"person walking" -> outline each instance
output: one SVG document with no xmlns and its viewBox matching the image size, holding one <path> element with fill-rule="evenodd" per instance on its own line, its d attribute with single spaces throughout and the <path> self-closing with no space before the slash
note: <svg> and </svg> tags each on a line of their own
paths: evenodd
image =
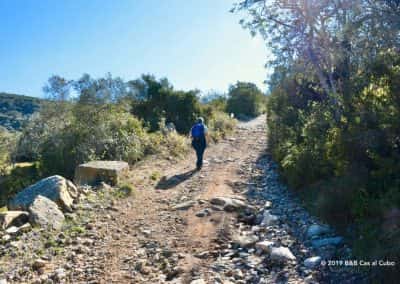
<svg viewBox="0 0 400 284">
<path fill-rule="evenodd" d="M 204 119 L 201 117 L 199 117 L 196 122 L 192 127 L 191 129 L 192 147 L 195 149 L 197 157 L 196 168 L 198 170 L 202 169 L 203 161 L 203 156 L 205 149 L 207 145 L 206 139 L 206 135 L 208 130 L 206 125 L 204 123 Z"/>
</svg>

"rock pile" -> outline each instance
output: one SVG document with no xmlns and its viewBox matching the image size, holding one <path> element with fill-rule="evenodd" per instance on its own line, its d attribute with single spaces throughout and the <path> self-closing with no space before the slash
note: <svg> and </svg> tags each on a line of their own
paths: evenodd
<svg viewBox="0 0 400 284">
<path fill-rule="evenodd" d="M 31 229 L 31 225 L 35 225 L 47 229 L 60 230 L 65 218 L 63 213 L 71 213 L 74 205 L 79 196 L 79 192 L 75 185 L 70 181 L 60 176 L 56 175 L 41 180 L 18 193 L 9 203 L 8 208 L 10 210 L 0 213 L 0 227 L 4 232 L 0 232 L 2 241 L 5 242 L 13 240 L 16 236 L 28 231 Z"/>
<path fill-rule="evenodd" d="M 279 182 L 275 163 L 267 156 L 266 156 L 258 160 L 258 164 L 254 167 L 250 162 L 243 163 L 242 168 L 243 177 L 251 177 L 252 182 L 248 183 L 247 201 L 240 200 L 238 208 L 252 208 L 256 218 L 243 218 L 243 211 L 238 210 L 240 223 L 231 223 L 231 229 L 233 236 L 228 244 L 223 242 L 220 245 L 219 256 L 212 266 L 211 279 L 217 283 L 284 283 L 288 282 L 299 283 L 354 283 L 363 277 L 345 269 L 321 265 L 322 261 L 336 258 L 342 260 L 351 259 L 351 251 L 344 243 L 342 237 L 336 235 L 333 229 L 326 225 L 322 224 L 302 207 L 300 202 L 284 185 Z M 223 198 L 217 198 L 210 203 L 219 206 L 224 206 L 229 203 Z"/>
</svg>

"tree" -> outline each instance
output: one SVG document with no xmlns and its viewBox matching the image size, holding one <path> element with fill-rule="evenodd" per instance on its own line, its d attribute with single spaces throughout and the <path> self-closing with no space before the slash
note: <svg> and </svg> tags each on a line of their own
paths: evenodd
<svg viewBox="0 0 400 284">
<path fill-rule="evenodd" d="M 189 130 L 191 125 L 195 120 L 197 115 L 200 114 L 200 104 L 197 96 L 198 91 L 175 91 L 172 86 L 166 78 L 158 80 L 152 75 L 143 75 L 140 79 L 128 82 L 131 88 L 136 89 L 138 99 L 134 101 L 132 113 L 145 120 L 149 125 L 151 131 L 159 130 L 159 123 L 163 120 L 174 123 L 178 132 L 185 133 Z"/>
<path fill-rule="evenodd" d="M 242 82 L 238 82 L 235 84 L 230 86 L 229 88 L 227 104 L 227 111 L 233 113 L 237 115 L 243 115 L 252 117 L 260 114 L 264 111 L 265 107 L 265 96 L 258 88 L 254 83 Z"/>
<path fill-rule="evenodd" d="M 254 34 L 259 32 L 270 46 L 274 56 L 270 64 L 275 67 L 284 65 L 305 73 L 311 72 L 310 80 L 314 75 L 321 93 L 329 100 L 335 111 L 337 121 L 343 112 L 343 107 L 350 99 L 350 79 L 351 73 L 357 70 L 357 66 L 377 56 L 380 49 L 398 48 L 400 40 L 399 28 L 400 24 L 400 3 L 396 0 L 382 0 L 378 1 L 358 0 L 274 0 L 244 0 L 235 6 L 232 11 L 245 10 L 249 12 L 250 19 L 244 19 L 240 22 Z M 378 44 L 367 44 L 373 40 Z"/>
</svg>

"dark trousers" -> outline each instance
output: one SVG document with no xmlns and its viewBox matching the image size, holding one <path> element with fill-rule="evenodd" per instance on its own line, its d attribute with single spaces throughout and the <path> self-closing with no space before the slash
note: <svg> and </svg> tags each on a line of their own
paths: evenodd
<svg viewBox="0 0 400 284">
<path fill-rule="evenodd" d="M 203 162 L 203 156 L 206 146 L 206 142 L 205 137 L 203 138 L 194 138 L 192 141 L 192 146 L 195 150 L 196 151 L 197 159 L 196 165 L 197 169 L 201 169 Z"/>
</svg>

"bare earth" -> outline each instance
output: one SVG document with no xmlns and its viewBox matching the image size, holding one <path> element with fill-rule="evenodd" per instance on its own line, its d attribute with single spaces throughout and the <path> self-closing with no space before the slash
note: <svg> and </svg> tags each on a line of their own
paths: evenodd
<svg viewBox="0 0 400 284">
<path fill-rule="evenodd" d="M 46 235 L 43 230 L 28 232 L 20 240 L 4 246 L 4 251 L 0 256 L 0 279 L 7 278 L 10 283 L 222 283 L 353 283 L 346 271 L 331 269 L 317 264 L 312 267 L 305 267 L 303 263 L 305 259 L 318 254 L 324 259 L 350 251 L 343 245 L 340 250 L 331 244 L 321 249 L 314 249 L 309 245 L 313 239 L 304 236 L 308 227 L 318 223 L 286 193 L 284 186 L 279 183 L 274 164 L 266 154 L 265 115 L 246 123 L 240 123 L 235 133 L 218 143 L 207 148 L 205 154 L 205 165 L 200 172 L 193 171 L 195 162 L 194 152 L 182 160 L 150 158 L 132 167 L 125 178 L 136 190 L 132 196 L 115 199 L 112 194 L 113 189 L 105 188 L 90 192 L 83 197 L 65 230 L 57 236 Z M 225 211 L 209 202 L 213 197 L 234 197 L 251 205 L 255 211 L 248 216 L 240 210 Z M 269 253 L 255 248 L 255 241 L 272 241 L 275 247 L 288 247 L 297 259 L 283 257 L 283 263 L 275 263 Z M 266 226 L 260 224 L 259 220 L 271 205 L 273 213 L 279 217 L 279 221 Z M 257 240 L 248 244 L 244 241 L 238 243 L 233 241 L 238 236 L 249 236 Z M 32 262 L 38 258 L 46 260 L 45 266 L 38 269 L 32 268 Z M 317 237 L 325 241 L 333 241 L 326 235 Z"/>
<path fill-rule="evenodd" d="M 187 178 L 183 177 L 179 180 L 179 175 L 184 175 L 193 170 L 195 158 L 193 154 L 183 161 L 173 165 L 166 161 L 161 161 L 137 166 L 132 169 L 130 175 L 133 185 L 137 185 L 137 192 L 134 198 L 125 200 L 116 205 L 118 211 L 112 214 L 113 221 L 108 226 L 103 228 L 109 236 L 118 236 L 117 239 L 111 238 L 102 247 L 93 249 L 104 251 L 106 256 L 102 283 L 156 283 L 164 281 L 163 277 L 159 278 L 159 271 L 149 262 L 149 275 L 132 273 L 129 263 L 138 261 L 138 251 L 154 242 L 159 250 L 170 251 L 178 256 L 178 260 L 174 267 L 170 267 L 165 270 L 167 275 L 176 273 L 177 283 L 190 283 L 193 277 L 200 275 L 207 281 L 208 265 L 213 262 L 214 257 L 211 253 L 219 247 L 215 241 L 220 233 L 233 217 L 232 213 L 221 211 L 214 211 L 210 216 L 202 217 L 197 217 L 195 213 L 208 206 L 207 200 L 219 196 L 235 196 L 231 185 L 233 181 L 241 180 L 239 169 L 242 162 L 251 156 L 255 159 L 265 146 L 265 132 L 257 127 L 265 123 L 265 117 L 260 117 L 255 121 L 241 125 L 234 138 L 228 139 L 207 149 L 205 155 L 205 165 L 200 172 L 196 172 Z M 165 182 L 167 189 L 155 189 L 153 184 L 147 180 L 154 170 L 160 171 L 163 175 L 172 180 L 171 185 Z M 187 210 L 176 210 L 170 209 L 175 205 L 190 200 L 196 201 L 195 205 Z M 148 262 L 147 257 L 143 255 L 143 262 Z M 178 176 L 176 182 L 174 176 Z M 200 255 L 205 252 L 205 256 Z"/>
</svg>

